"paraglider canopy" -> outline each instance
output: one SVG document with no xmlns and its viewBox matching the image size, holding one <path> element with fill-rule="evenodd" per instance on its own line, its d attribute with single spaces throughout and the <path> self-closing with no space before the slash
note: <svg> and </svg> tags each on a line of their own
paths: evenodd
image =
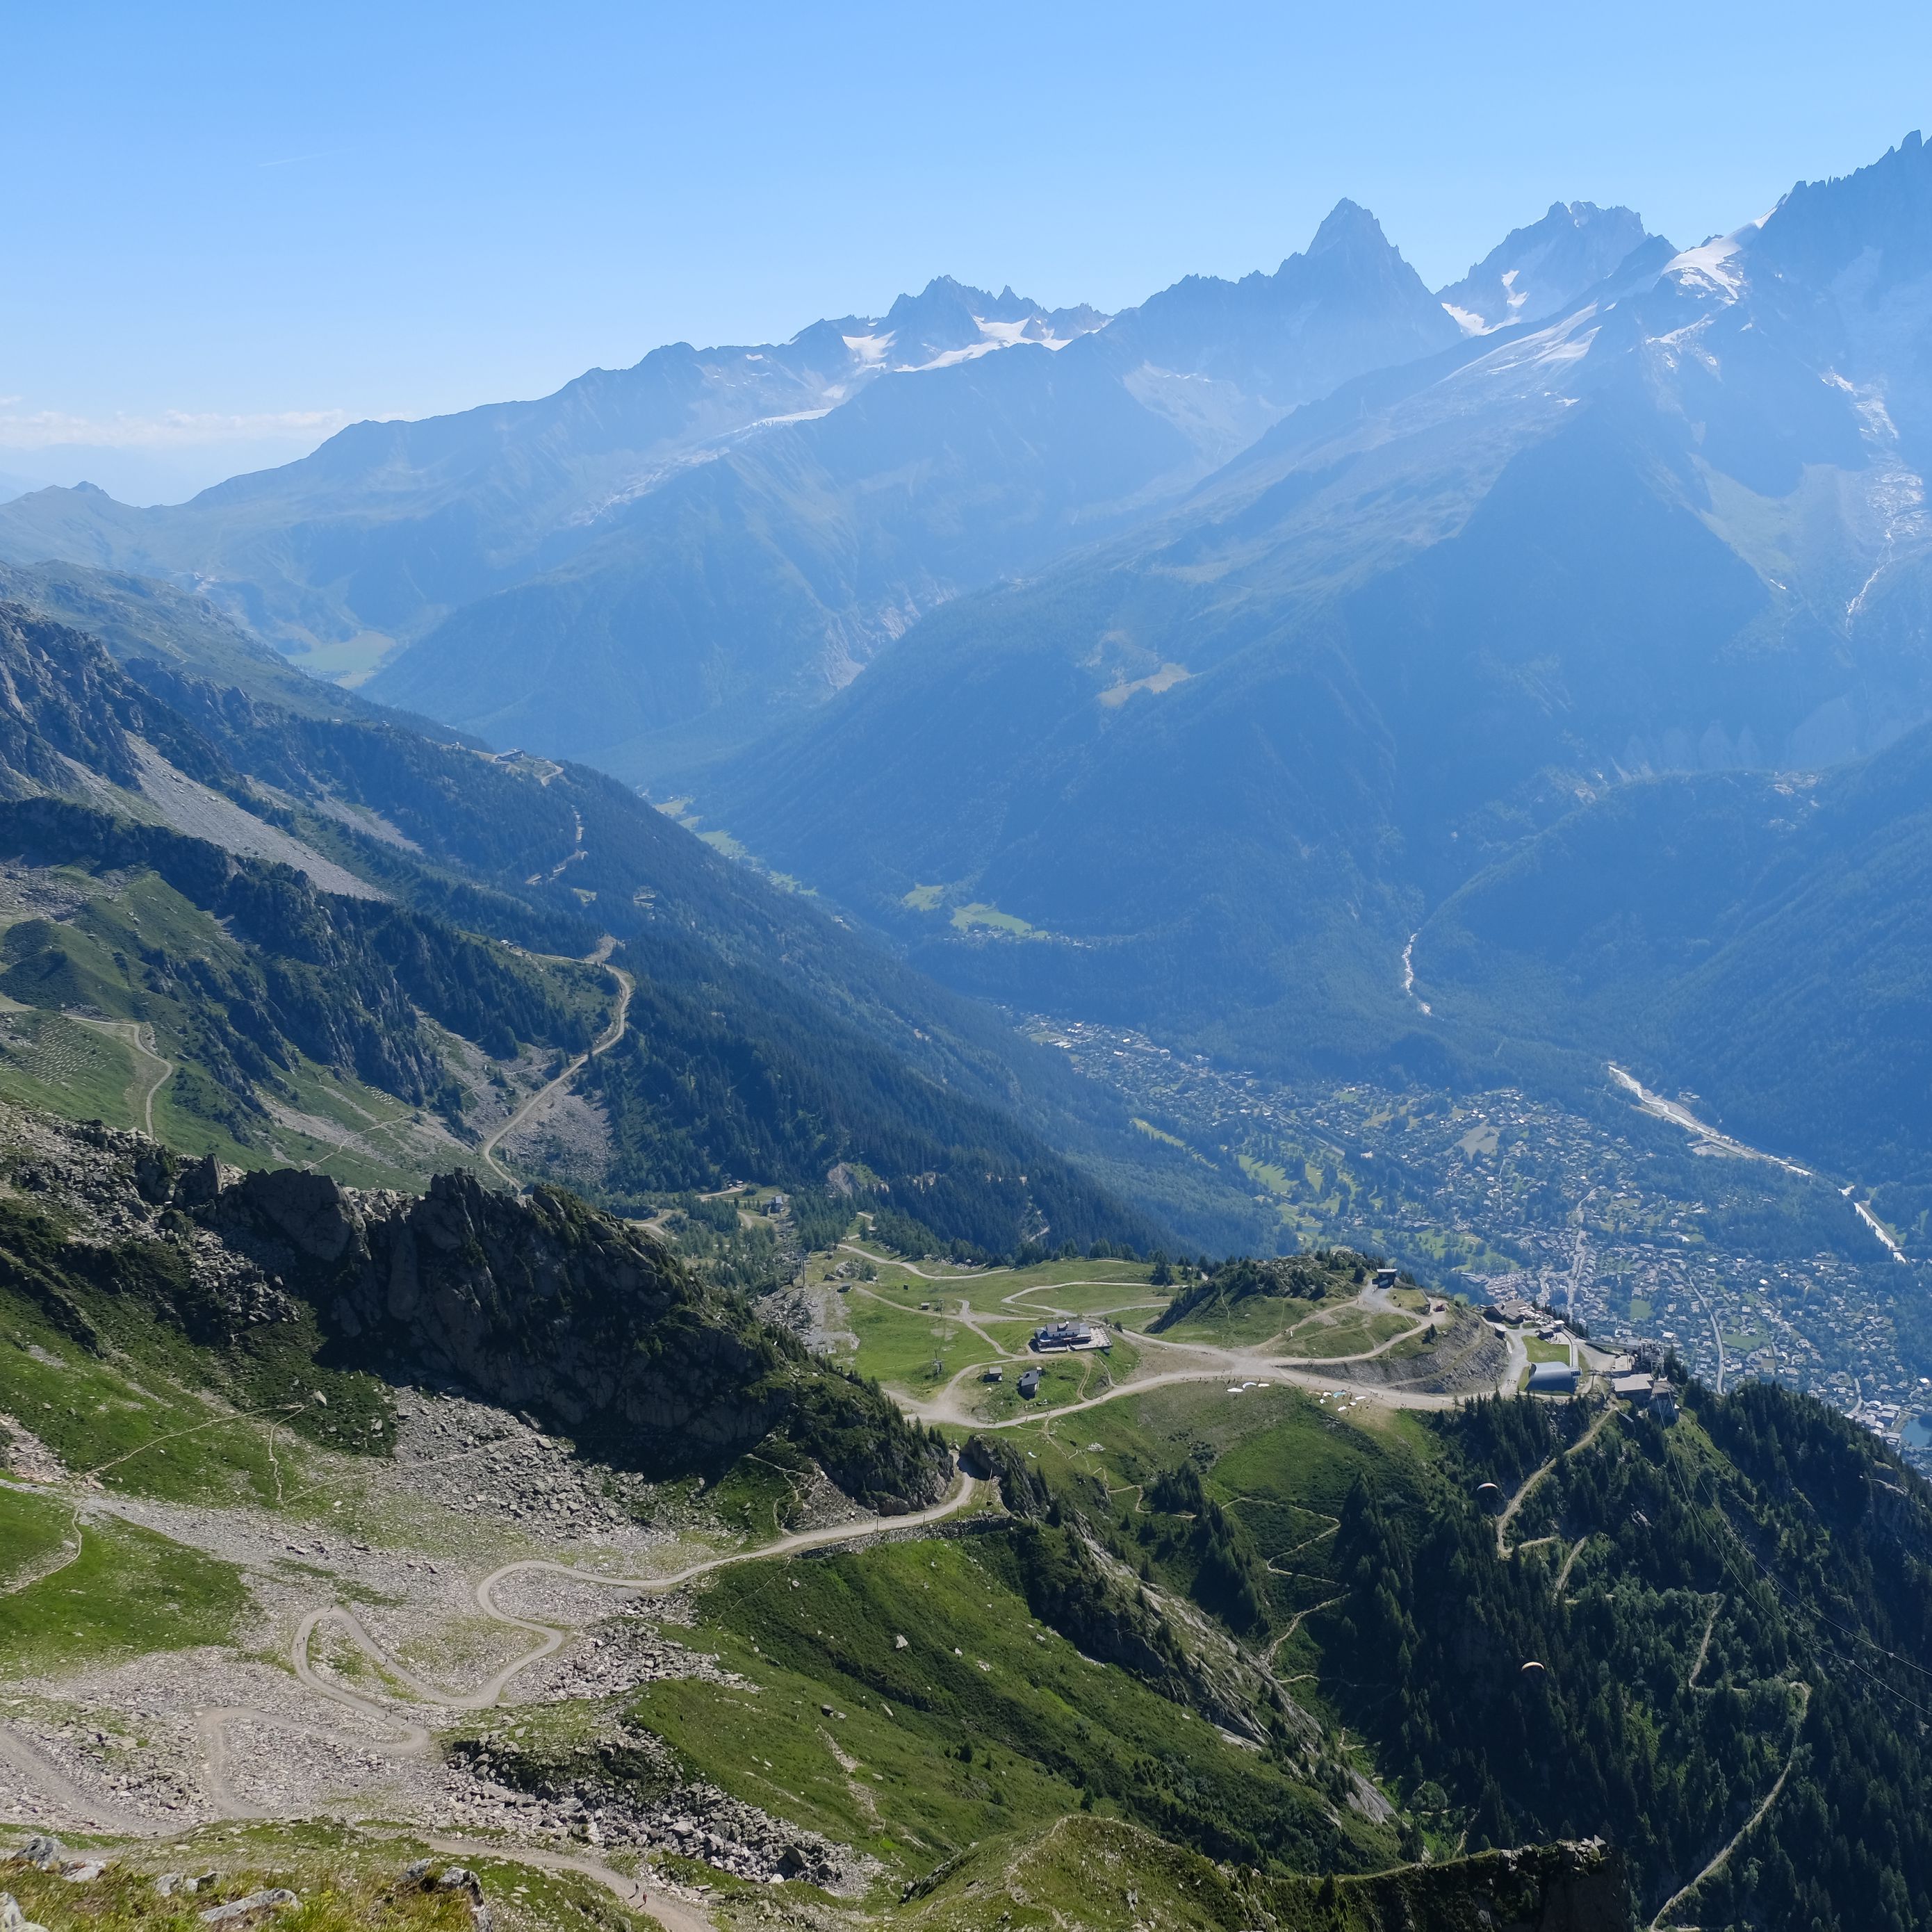
<svg viewBox="0 0 1932 1932">
<path fill-rule="evenodd" d="M 1520 1674 L 1522 1682 L 1528 1684 L 1540 1684 L 1545 1678 L 1545 1667 L 1540 1661 L 1530 1659 L 1522 1664 Z"/>
<path fill-rule="evenodd" d="M 1492 1482 L 1484 1482 L 1476 1490 L 1476 1499 L 1482 1508 L 1492 1514 L 1499 1511 L 1502 1505 L 1502 1493 L 1498 1486 Z"/>
</svg>

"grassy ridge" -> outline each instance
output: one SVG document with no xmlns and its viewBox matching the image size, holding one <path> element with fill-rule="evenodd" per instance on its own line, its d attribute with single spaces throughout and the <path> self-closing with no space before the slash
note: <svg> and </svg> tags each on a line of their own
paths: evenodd
<svg viewBox="0 0 1932 1932">
<path fill-rule="evenodd" d="M 230 1640 L 250 1605 L 248 1592 L 234 1568 L 135 1525 L 98 1518 L 86 1526 L 76 1560 L 27 1586 L 0 1596 L 0 1667 L 12 1676 L 64 1672 L 84 1664 L 224 1642 Z"/>
<path fill-rule="evenodd" d="M 728 1572 L 703 1600 L 703 1629 L 731 1666 L 764 1688 L 755 1698 L 697 1682 L 654 1686 L 635 1709 L 700 1770 L 753 1801 L 784 1810 L 899 1864 L 951 1856 L 995 1831 L 1034 1828 L 1093 1802 L 1223 1856 L 1354 1864 L 1381 1863 L 1393 1847 L 1358 1819 L 1330 1822 L 1305 1786 L 1117 1668 L 1098 1664 L 1031 1612 L 1006 1538 L 913 1543 L 788 1567 Z"/>
</svg>

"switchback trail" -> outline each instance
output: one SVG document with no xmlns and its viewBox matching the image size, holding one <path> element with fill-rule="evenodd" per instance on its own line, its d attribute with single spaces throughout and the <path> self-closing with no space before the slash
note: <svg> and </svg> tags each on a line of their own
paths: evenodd
<svg viewBox="0 0 1932 1932">
<path fill-rule="evenodd" d="M 447 1856 L 471 1858 L 490 1858 L 545 1870 L 572 1872 L 590 1877 L 632 1909 L 646 1912 L 671 1932 L 712 1932 L 712 1921 L 700 1909 L 659 1891 L 653 1894 L 640 1881 L 585 1853 L 571 1854 L 438 1834 L 428 1836 L 425 1841 L 435 1850 Z"/>
<path fill-rule="evenodd" d="M 1607 1405 L 1575 1443 L 1558 1452 L 1528 1476 L 1496 1520 L 1496 1535 L 1498 1556 L 1506 1559 L 1513 1553 L 1507 1541 L 1507 1529 L 1529 1494 L 1561 1461 L 1588 1446 L 1616 1412 Z"/>
<path fill-rule="evenodd" d="M 22 1778 L 38 1798 L 52 1800 L 94 1829 L 148 1836 L 160 1828 L 151 1822 L 106 1800 L 90 1796 L 75 1785 L 57 1765 L 19 1734 L 0 1726 L 0 1762 Z"/>
<path fill-rule="evenodd" d="M 1784 1790 L 1802 1744 L 1804 1719 L 1808 1709 L 1810 1684 L 1801 1681 L 1791 1686 L 1798 1694 L 1798 1710 L 1792 1748 L 1770 1791 L 1731 1840 L 1726 1844 L 1700 1872 L 1666 1901 L 1650 1922 L 1647 1932 L 1664 1932 L 1669 1915 L 1725 1865 L 1736 1848 L 1769 1812 Z"/>
<path fill-rule="evenodd" d="M 1686 1678 L 1686 1688 L 1694 1688 L 1707 1658 L 1717 1616 L 1724 1604 L 1725 1598 L 1720 1593 L 1714 1596 L 1696 1656 Z"/>
<path fill-rule="evenodd" d="M 429 1748 L 429 1732 L 419 1726 L 400 1724 L 377 1702 L 316 1672 L 309 1658 L 310 1642 L 315 1630 L 326 1621 L 336 1624 L 369 1659 L 424 1706 L 447 1712 L 475 1712 L 495 1707 L 517 1676 L 562 1647 L 566 1630 L 505 1610 L 494 1599 L 497 1587 L 519 1574 L 541 1572 L 633 1595 L 664 1595 L 721 1569 L 930 1526 L 970 1508 L 980 1490 L 976 1479 L 962 1472 L 952 1495 L 923 1510 L 792 1533 L 753 1549 L 720 1554 L 662 1576 L 614 1575 L 543 1558 L 524 1558 L 500 1566 L 474 1586 L 472 1594 L 478 1610 L 494 1621 L 536 1636 L 537 1644 L 471 1693 L 446 1693 L 424 1682 L 377 1645 L 350 1608 L 337 1604 L 313 1610 L 302 1618 L 291 1646 L 291 1667 L 305 1686 L 367 1718 L 404 1732 L 404 1742 L 386 1748 L 398 1755 L 420 1755 Z"/>
<path fill-rule="evenodd" d="M 1576 1563 L 1588 1540 L 1588 1534 L 1578 1538 L 1568 1552 L 1552 1585 L 1552 1600 L 1560 1600 L 1564 1589 Z"/>
<path fill-rule="evenodd" d="M 955 1492 L 939 1504 L 903 1515 L 793 1532 L 757 1547 L 706 1558 L 661 1577 L 614 1576 L 544 1558 L 522 1559 L 501 1566 L 476 1586 L 472 1594 L 480 1610 L 498 1621 L 530 1630 L 549 1630 L 549 1627 L 515 1617 L 500 1610 L 493 1600 L 496 1587 L 520 1573 L 543 1572 L 639 1594 L 667 1594 L 704 1576 L 738 1564 L 776 1559 L 801 1552 L 929 1526 L 958 1514 L 972 1505 L 980 1490 L 979 1480 L 962 1472 Z M 550 1654 L 562 1640 L 561 1634 L 552 1632 L 556 1640 L 544 1645 L 493 1680 L 487 1702 L 497 1702 L 510 1679 L 531 1664 Z M 462 1708 L 482 1708 L 480 1704 L 466 1699 Z"/>
<path fill-rule="evenodd" d="M 388 1653 L 370 1634 L 351 1607 L 338 1603 L 312 1610 L 300 1619 L 290 1648 L 290 1666 L 303 1687 L 389 1736 L 355 1739 L 358 1748 L 398 1759 L 427 1757 L 435 1748 L 431 1730 L 316 1669 L 309 1654 L 314 1632 L 325 1622 L 333 1624 L 380 1671 L 409 1693 L 409 1700 L 429 1710 L 446 1713 L 477 1712 L 496 1707 L 516 1676 L 562 1648 L 567 1630 L 506 1611 L 493 1598 L 496 1587 L 520 1573 L 544 1572 L 631 1595 L 667 1594 L 719 1569 L 930 1526 L 970 1508 L 979 1495 L 980 1482 L 962 1472 L 953 1492 L 937 1505 L 900 1516 L 795 1532 L 754 1549 L 721 1554 L 660 1576 L 612 1575 L 544 1559 L 523 1559 L 500 1566 L 473 1586 L 472 1598 L 484 1616 L 538 1638 L 536 1644 L 471 1693 L 452 1694 L 428 1684 Z M 201 1706 L 195 1713 L 212 1799 L 224 1816 L 250 1817 L 263 1815 L 243 1804 L 229 1778 L 226 1726 L 233 1719 L 251 1717 L 280 1729 L 340 1742 L 335 1734 L 319 1726 L 244 1706 Z M 470 1850 L 513 1861 L 582 1870 L 631 1903 L 642 1903 L 642 1890 L 598 1862 L 464 1840 Z M 694 1908 L 660 1894 L 647 1908 L 674 1932 L 710 1932 L 709 1921 Z M 10 1742 L 0 1730 L 0 1751 Z"/>
</svg>

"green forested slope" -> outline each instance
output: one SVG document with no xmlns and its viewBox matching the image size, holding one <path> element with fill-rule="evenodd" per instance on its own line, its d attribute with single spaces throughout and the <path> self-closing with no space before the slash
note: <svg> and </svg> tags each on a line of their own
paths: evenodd
<svg viewBox="0 0 1932 1932">
<path fill-rule="evenodd" d="M 0 1359 L 0 1406 L 31 1415 L 54 1452 L 86 1468 L 165 1433 L 152 1414 L 112 1400 L 83 1412 L 75 1397 L 106 1394 L 123 1364 L 152 1369 L 191 1411 L 201 1391 L 240 1410 L 274 1409 L 299 1437 L 381 1456 L 392 1448 L 394 1386 L 412 1378 L 453 1379 L 482 1398 L 534 1412 L 620 1465 L 659 1474 L 722 1471 L 770 1437 L 814 1459 L 856 1500 L 890 1514 L 935 1501 L 949 1483 L 952 1459 L 939 1438 L 907 1422 L 875 1388 L 829 1366 L 752 1315 L 742 1298 L 706 1286 L 660 1243 L 555 1190 L 518 1200 L 458 1176 L 441 1176 L 423 1198 L 347 1194 L 325 1175 L 260 1169 L 223 1186 L 209 1162 L 183 1162 L 133 1137 L 96 1129 L 52 1134 L 9 1114 L 0 1164 L 20 1198 L 0 1204 L 0 1299 L 10 1342 Z M 223 1463 L 216 1444 L 183 1446 L 172 1470 L 144 1468 L 139 1484 L 191 1488 L 194 1462 Z M 57 1408 L 39 1395 L 65 1380 L 74 1393 Z M 272 1474 L 272 1456 L 257 1452 L 252 1475 Z M 104 1208 L 122 1232 L 102 1240 Z"/>
<path fill-rule="evenodd" d="M 0 562 L 0 598 L 21 604 L 98 640 L 118 662 L 142 658 L 167 664 L 187 674 L 254 692 L 302 716 L 332 718 L 380 716 L 380 710 L 344 688 L 308 674 L 199 594 L 162 580 L 74 562 Z"/>
<path fill-rule="evenodd" d="M 1932 1910 L 1931 1771 L 1923 1730 L 1931 1654 L 1932 1510 L 1924 1484 L 1842 1418 L 1771 1384 L 1750 1384 L 1723 1400 L 1694 1388 L 1689 1419 L 1674 1429 L 1614 1422 L 1585 1443 L 1586 1418 L 1526 1402 L 1482 1404 L 1448 1424 L 1443 1468 L 1412 1499 L 1355 1489 L 1342 1510 L 1334 1560 L 1350 1598 L 1322 1638 L 1336 1699 L 1385 1756 L 1470 1808 L 1478 1839 L 1601 1832 L 1626 1848 L 1646 1912 L 1696 1880 L 1737 1839 L 1674 1921 L 1775 1928 L 1915 1926 Z M 1554 1456 L 1547 1476 L 1506 1533 L 1510 1556 L 1472 1493 L 1486 1479 L 1511 1492 Z"/>
<path fill-rule="evenodd" d="M 1556 1909 L 1538 1889 L 1597 1874 L 1564 1908 L 1618 1926 L 1627 1866 L 1636 1923 L 1733 1925 L 1756 1932 L 1904 1932 L 1925 1922 L 1932 1880 L 1923 1682 L 1932 1666 L 1932 1492 L 1877 1442 L 1806 1398 L 1759 1384 L 1720 1398 L 1693 1384 L 1672 1426 L 1598 1405 L 1494 1400 L 1422 1414 L 1261 1384 L 1132 1390 L 1078 1418 L 987 1430 L 964 1450 L 990 1488 L 945 1534 L 731 1563 L 682 1604 L 678 1637 L 721 1666 L 652 1672 L 604 1694 L 444 1714 L 446 1769 L 541 1801 L 567 1794 L 606 1824 L 729 1800 L 796 1836 L 801 1876 L 838 1846 L 878 1862 L 862 1885 L 868 1916 L 967 1927 L 1030 1904 L 1123 1932 L 1156 1899 L 1172 1926 L 1466 1929 Z M 229 1183 L 136 1138 L 9 1118 L 0 1173 L 0 1404 L 76 1470 L 100 1467 L 100 1496 L 281 1506 L 282 1484 L 307 1457 L 345 1451 L 380 1474 L 401 1419 L 393 1384 L 454 1384 L 661 1482 L 754 1465 L 714 1492 L 759 1497 L 783 1529 L 808 1458 L 850 1496 L 891 1512 L 932 1501 L 950 1474 L 939 1440 L 692 1276 L 649 1239 L 549 1190 L 519 1202 L 451 1179 L 420 1202 L 343 1193 L 324 1177 L 281 1171 Z M 0 1650 L 57 1664 L 239 1640 L 250 1575 L 152 1533 L 92 1521 L 67 1635 L 37 1625 L 32 1589 L 8 1602 Z M 1602 1836 L 1612 1852 L 1529 1852 L 1464 1864 L 1459 1854 Z M 116 1590 L 98 1559 L 118 1550 L 127 1577 L 154 1579 L 150 1605 Z M 57 1550 L 58 1523 L 20 1516 L 28 1557 Z M 713 1904 L 734 1927 L 744 1894 L 721 1882 Z M 296 1551 L 305 1592 L 328 1573 Z"/>
<path fill-rule="evenodd" d="M 1925 1130 L 1932 1104 L 1932 728 L 1921 728 L 1869 760 L 1812 778 L 1742 772 L 1628 784 L 1576 810 L 1450 897 L 1424 927 L 1414 952 L 1420 989 L 1475 1052 L 1493 1053 L 1498 1040 L 1562 1044 L 1619 1058 L 1661 1090 L 1694 1090 L 1715 1120 L 1745 1138 L 1870 1184 L 1889 1183 L 1888 1212 L 1916 1229 L 1929 1204 Z"/>
<path fill-rule="evenodd" d="M 1925 1687 L 1932 1670 L 1932 1492 L 1888 1450 L 1807 1396 L 1754 1383 L 1720 1399 L 1694 1384 L 1683 1419 L 1669 1427 L 1595 1405 L 1491 1400 L 1426 1417 L 1346 1418 L 1292 1393 L 1251 1390 L 1238 1406 L 1205 1394 L 1156 1393 L 1082 1418 L 1084 1450 L 1028 1431 L 1010 1437 L 1004 1484 L 1010 1506 L 1062 1538 L 1073 1532 L 1244 1637 L 1324 1728 L 1316 1747 L 1292 1724 L 1272 1730 L 1267 1754 L 1330 1779 L 1370 1768 L 1396 1802 L 1407 1850 L 1603 1835 L 1628 1858 L 1640 1924 L 1689 1887 L 1664 1922 L 1787 1931 L 1923 1924 L 1932 1900 Z M 1098 1630 L 1078 1634 L 1082 1592 L 1061 1590 L 1034 1604 L 1091 1652 Z M 1503 1528 L 1478 1492 L 1489 1482 L 1516 1505 Z"/>
<path fill-rule="evenodd" d="M 415 1180 L 474 1149 L 527 1096 L 610 1030 L 620 979 L 587 958 L 608 934 L 635 991 L 634 1018 L 577 1086 L 591 1161 L 566 1150 L 566 1172 L 614 1201 L 754 1178 L 822 1192 L 830 1168 L 848 1162 L 943 1243 L 1002 1254 L 1034 1239 L 1154 1246 L 1161 1228 L 1079 1171 L 1011 1111 L 1030 1104 L 1022 1070 L 1094 1114 L 1101 1110 L 1050 1054 L 914 976 L 811 905 L 730 864 L 622 788 L 594 775 L 431 741 L 396 724 L 303 717 L 144 658 L 136 683 L 84 635 L 8 608 L 0 641 L 18 704 L 0 738 L 0 769 L 16 796 L 0 826 L 10 868 L 4 991 L 22 1012 L 0 1080 L 16 1098 L 138 1124 L 230 1160 L 317 1159 L 356 1179 Z M 221 848 L 259 838 L 293 856 L 326 854 L 325 884 L 368 883 L 369 896 L 324 892 L 288 866 Z M 206 790 L 155 784 L 156 753 Z M 130 820 L 171 812 L 208 837 Z"/>
<path fill-rule="evenodd" d="M 1229 1247 L 1251 1232 L 1252 1202 L 1221 1182 L 1204 1185 L 1198 1164 L 1133 1131 L 1121 1106 L 1070 1070 L 1064 1056 L 1020 1036 L 1004 1014 L 926 979 L 841 915 L 730 860 L 614 781 L 582 767 L 485 755 L 382 722 L 310 721 L 148 663 L 134 668 L 233 764 L 289 800 L 317 801 L 291 818 L 304 836 L 423 911 L 546 952 L 584 952 L 604 931 L 622 939 L 668 1000 L 681 1000 L 700 982 L 712 988 L 702 1013 L 727 1010 L 756 1035 L 764 1007 L 821 1036 L 817 1058 L 850 1057 L 872 1070 L 842 1076 L 849 1088 L 876 1087 L 888 1060 L 944 1090 L 976 1124 L 948 1137 L 998 1150 L 1039 1148 L 1017 1171 L 1044 1175 L 1060 1153 L 1091 1162 L 1156 1220 L 1198 1246 Z M 987 1110 L 1018 1121 L 1024 1134 L 992 1124 Z M 754 1000 L 732 989 L 755 983 L 766 990 Z"/>
</svg>

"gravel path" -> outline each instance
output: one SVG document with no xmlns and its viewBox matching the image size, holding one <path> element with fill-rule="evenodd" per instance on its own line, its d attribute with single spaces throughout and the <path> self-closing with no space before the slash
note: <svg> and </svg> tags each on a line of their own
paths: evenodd
<svg viewBox="0 0 1932 1932">
<path fill-rule="evenodd" d="M 606 1030 L 586 1053 L 575 1057 L 564 1070 L 530 1098 L 479 1144 L 478 1151 L 482 1160 L 512 1188 L 521 1186 L 496 1158 L 495 1148 L 528 1122 L 567 1088 L 590 1060 L 609 1050 L 621 1040 L 628 1027 L 628 1009 L 635 984 L 631 976 L 608 962 L 608 946 L 601 941 L 598 950 L 590 956 L 589 963 L 600 964 L 618 985 L 618 1000 L 612 1019 Z"/>
</svg>

